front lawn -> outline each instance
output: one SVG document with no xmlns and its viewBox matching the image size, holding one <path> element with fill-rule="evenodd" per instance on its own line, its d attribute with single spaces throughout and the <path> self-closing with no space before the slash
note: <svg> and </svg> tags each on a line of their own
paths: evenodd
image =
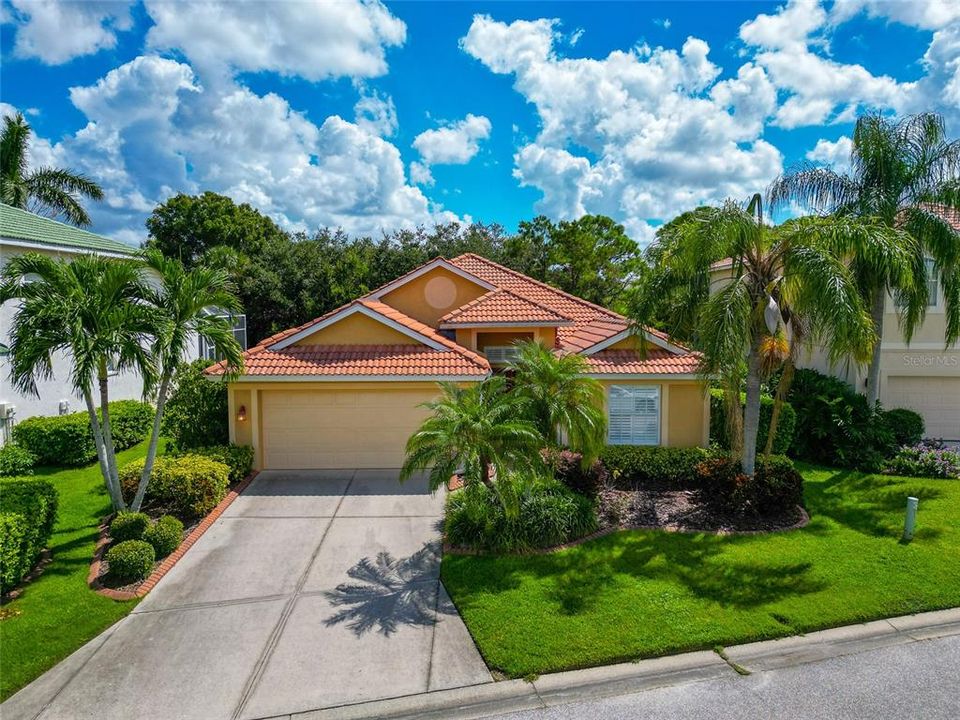
<svg viewBox="0 0 960 720">
<path fill-rule="evenodd" d="M 960 606 L 960 481 L 892 477 L 798 465 L 803 473 L 810 524 L 802 530 L 760 536 L 727 536 L 641 531 L 620 532 L 559 553 L 529 556 L 445 556 L 442 567 L 443 580 L 489 666 L 517 677 L 782 636 L 883 617 Z M 906 496 L 920 497 L 918 529 L 911 544 L 900 543 Z"/>
<path fill-rule="evenodd" d="M 23 594 L 0 609 L 0 700 L 5 699 L 131 611 L 137 601 L 120 603 L 99 595 L 88 588 L 86 580 L 97 539 L 99 520 L 111 511 L 110 504 L 98 464 L 82 468 L 37 468 L 35 474 L 50 480 L 59 491 L 59 517 L 49 545 L 53 557 L 40 577 L 26 586 Z M 119 465 L 146 456 L 146 442 L 117 454 Z"/>
</svg>

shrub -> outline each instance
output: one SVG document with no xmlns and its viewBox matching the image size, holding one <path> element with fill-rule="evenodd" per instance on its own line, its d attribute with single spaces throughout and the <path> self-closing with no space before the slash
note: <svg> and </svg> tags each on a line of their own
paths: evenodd
<svg viewBox="0 0 960 720">
<path fill-rule="evenodd" d="M 182 522 L 173 516 L 166 515 L 159 518 L 157 522 L 147 528 L 143 535 L 143 540 L 149 543 L 154 549 L 157 560 L 164 558 L 176 549 L 180 544 L 183 538 L 184 527 Z"/>
<path fill-rule="evenodd" d="M 39 416 L 25 419 L 13 427 L 13 436 L 16 443 L 35 455 L 39 464 L 61 466 L 77 466 L 89 464 L 97 459 L 97 455 L 88 413 L 84 411 L 61 416 Z M 111 431 L 116 451 L 124 450 L 144 440 L 149 432 L 153 418 L 153 408 L 148 404 L 130 400 L 110 402 Z"/>
<path fill-rule="evenodd" d="M 583 458 L 582 454 L 567 450 L 558 450 L 546 448 L 541 451 L 541 456 L 556 480 L 568 488 L 591 499 L 595 499 L 609 478 L 609 474 L 603 463 L 597 459 L 588 468 L 584 468 L 582 462 Z"/>
<path fill-rule="evenodd" d="M 725 449 L 730 448 L 726 430 L 726 406 L 724 400 L 724 390 L 712 389 L 710 401 L 710 441 Z M 793 439 L 796 425 L 796 413 L 790 402 L 784 402 L 779 417 L 777 431 L 773 446 L 773 452 L 779 454 L 787 452 Z M 762 452 L 766 446 L 775 399 L 768 395 L 761 395 L 759 424 L 757 438 L 757 450 Z M 741 408 L 745 402 L 745 393 L 741 393 Z"/>
<path fill-rule="evenodd" d="M 920 443 L 923 438 L 925 430 L 925 424 L 921 415 L 914 411 L 902 408 L 896 408 L 883 412 L 883 418 L 890 429 L 898 446 L 911 446 Z"/>
<path fill-rule="evenodd" d="M 110 528 L 110 535 L 114 543 L 123 542 L 129 540 L 137 540 L 142 539 L 144 534 L 150 523 L 150 519 L 146 514 L 139 512 L 132 512 L 120 511 L 115 517 L 111 523 Z"/>
<path fill-rule="evenodd" d="M 193 448 L 188 453 L 204 456 L 227 465 L 229 469 L 229 479 L 230 485 L 235 485 L 248 476 L 252 469 L 254 454 L 254 450 L 250 445 L 219 445 Z M 175 457 L 183 456 L 186 452 L 179 449 L 174 446 L 168 446 L 167 455 Z"/>
<path fill-rule="evenodd" d="M 178 457 L 163 456 L 156 459 L 145 497 L 145 503 L 149 505 L 164 508 L 181 518 L 199 517 L 209 513 L 226 495 L 229 482 L 229 468 L 224 464 L 199 455 L 188 454 Z M 123 466 L 119 474 L 124 496 L 129 500 L 134 496 L 145 463 L 142 459 Z"/>
<path fill-rule="evenodd" d="M 657 446 L 635 446 L 618 445 L 606 447 L 599 457 L 608 470 L 616 487 L 628 488 L 644 485 L 648 485 L 677 488 L 695 487 L 696 468 L 698 464 L 708 457 L 708 451 L 702 448 L 673 448 Z"/>
<path fill-rule="evenodd" d="M 871 407 L 866 398 L 844 382 L 811 369 L 801 369 L 796 371 L 788 398 L 796 412 L 797 424 L 791 450 L 793 456 L 826 464 L 868 470 L 878 470 L 883 464 L 883 459 L 893 453 L 896 447 L 894 435 L 879 407 Z"/>
<path fill-rule="evenodd" d="M 229 442 L 227 398 L 227 384 L 220 382 L 212 382 L 203 377 L 203 370 L 212 363 L 206 360 L 199 360 L 183 364 L 178 368 L 175 378 L 175 387 L 165 407 L 163 422 L 163 432 L 182 450 L 215 445 L 225 445 Z"/>
<path fill-rule="evenodd" d="M 704 500 L 723 511 L 742 516 L 781 516 L 790 513 L 798 506 L 803 504 L 803 478 L 787 457 L 774 455 L 767 459 L 759 458 L 754 476 L 750 477 L 742 473 L 739 461 L 728 456 L 712 458 L 698 465 L 697 472 Z"/>
<path fill-rule="evenodd" d="M 16 586 L 33 568 L 52 534 L 57 515 L 58 495 L 54 485 L 48 481 L 37 479 L 17 479 L 0 481 L 0 592 L 5 592 Z"/>
<path fill-rule="evenodd" d="M 887 464 L 884 471 L 893 474 L 917 477 L 960 478 L 960 452 L 948 450 L 941 441 L 928 439 L 914 445 L 901 447 L 897 453 Z"/>
<path fill-rule="evenodd" d="M 495 494 L 480 484 L 473 484 L 456 493 L 451 494 L 447 502 L 445 531 L 448 542 L 458 547 L 497 552 L 518 552 L 557 545 L 586 536 L 597 529 L 596 505 L 587 498 L 555 482 L 530 487 L 520 496 L 519 511 L 516 517 L 508 518 Z"/>
<path fill-rule="evenodd" d="M 36 463 L 37 459 L 34 454 L 14 443 L 8 443 L 0 447 L 0 477 L 6 477 L 30 475 L 33 473 L 33 468 Z"/>
<path fill-rule="evenodd" d="M 153 546 L 142 540 L 127 540 L 114 545 L 107 551 L 105 558 L 109 566 L 109 574 L 120 581 L 131 582 L 142 580 L 150 574 L 156 559 Z"/>
</svg>

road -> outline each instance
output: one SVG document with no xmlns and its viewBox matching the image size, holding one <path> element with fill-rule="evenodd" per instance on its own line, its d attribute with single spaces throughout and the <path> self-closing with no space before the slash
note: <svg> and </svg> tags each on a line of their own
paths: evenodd
<svg viewBox="0 0 960 720">
<path fill-rule="evenodd" d="M 752 673 L 747 676 L 731 675 L 720 679 L 671 686 L 605 699 L 495 716 L 503 720 L 619 720 L 669 718 L 673 720 L 716 720 L 720 718 L 791 720 L 821 718 L 832 720 L 875 720 L 879 718 L 922 718 L 926 720 L 954 720 L 960 716 L 960 635 L 873 650 L 785 668 Z"/>
</svg>

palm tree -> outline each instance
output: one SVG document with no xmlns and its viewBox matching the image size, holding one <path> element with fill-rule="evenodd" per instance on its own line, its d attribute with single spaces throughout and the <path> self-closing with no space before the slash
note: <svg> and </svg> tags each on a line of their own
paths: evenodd
<svg viewBox="0 0 960 720">
<path fill-rule="evenodd" d="M 154 311 L 142 301 L 147 291 L 142 276 L 142 266 L 138 262 L 83 255 L 69 262 L 56 260 L 34 253 L 12 257 L 4 268 L 0 285 L 0 304 L 17 299 L 21 305 L 11 327 L 11 381 L 24 394 L 37 394 L 36 379 L 52 379 L 54 356 L 67 352 L 71 359 L 70 383 L 84 399 L 90 419 L 99 463 L 114 509 L 125 509 L 119 481 L 109 413 L 109 376 L 112 371 L 134 370 L 143 377 L 145 392 L 151 388 L 155 377 L 153 360 L 148 350 L 155 328 Z M 99 396 L 100 418 L 94 400 L 95 387 Z"/>
<path fill-rule="evenodd" d="M 935 206 L 960 209 L 960 140 L 947 141 L 942 116 L 926 112 L 896 121 L 877 114 L 860 117 L 853 132 L 850 175 L 839 174 L 827 168 L 807 167 L 775 180 L 768 193 L 775 206 L 795 202 L 817 211 L 868 217 L 903 230 L 904 249 L 911 253 L 909 273 L 899 266 L 876 264 L 876 253 L 853 254 L 851 266 L 863 297 L 869 308 L 878 340 L 869 359 L 867 390 L 871 405 L 879 398 L 879 372 L 884 308 L 888 292 L 895 296 L 905 337 L 908 342 L 924 318 L 927 306 L 927 271 L 925 257 L 933 258 L 933 272 L 939 274 L 946 301 L 946 345 L 960 338 L 960 237 Z"/>
<path fill-rule="evenodd" d="M 496 376 L 466 387 L 449 382 L 441 383 L 442 395 L 438 400 L 423 404 L 433 412 L 409 439 L 406 446 L 406 457 L 400 475 L 401 482 L 408 479 L 414 472 L 430 468 L 429 479 L 431 491 L 444 486 L 457 471 L 462 469 L 465 484 L 480 482 L 495 492 L 494 476 L 502 480 L 510 470 L 527 470 L 533 467 L 533 458 L 537 457 L 542 438 L 536 427 L 526 418 L 526 410 L 521 399 L 507 391 L 504 377 Z"/>
<path fill-rule="evenodd" d="M 152 346 L 152 354 L 158 366 L 159 378 L 155 416 L 146 458 L 137 491 L 131 505 L 131 510 L 138 511 L 142 504 L 154 465 L 164 410 L 176 369 L 187 357 L 189 346 L 200 334 L 212 344 L 218 355 L 226 359 L 230 377 L 241 371 L 243 363 L 242 349 L 234 337 L 230 323 L 218 312 L 240 312 L 240 304 L 228 272 L 220 267 L 201 264 L 188 269 L 177 259 L 165 257 L 159 250 L 149 249 L 143 252 L 146 267 L 159 277 L 159 285 L 149 287 L 145 300 L 155 311 L 156 326 Z"/>
<path fill-rule="evenodd" d="M 591 462 L 597 457 L 605 442 L 606 434 L 606 420 L 603 410 L 603 390 L 599 382 L 586 376 L 588 365 L 585 357 L 575 354 L 557 354 L 538 341 L 517 343 L 518 353 L 510 368 L 514 371 L 514 392 L 526 400 L 532 420 L 548 444 L 567 444 L 572 450 L 582 453 L 585 464 Z"/>
<path fill-rule="evenodd" d="M 22 115 L 18 113 L 13 116 L 4 116 L 4 128 L 0 134 L 0 200 L 9 205 L 22 209 L 41 212 L 55 218 L 62 217 L 72 224 L 83 226 L 91 224 L 90 217 L 80 203 L 81 196 L 98 201 L 104 197 L 100 186 L 85 176 L 66 169 L 41 167 L 31 171 L 27 166 L 27 151 L 31 128 Z"/>
<path fill-rule="evenodd" d="M 773 229 L 764 222 L 761 197 L 756 194 L 746 208 L 729 201 L 719 208 L 701 207 L 662 228 L 647 255 L 654 262 L 649 278 L 638 291 L 634 320 L 642 324 L 655 314 L 683 322 L 695 318 L 694 337 L 703 354 L 701 372 L 722 378 L 729 394 L 739 401 L 740 382 L 745 382 L 746 401 L 742 411 L 742 442 L 733 442 L 739 447 L 743 471 L 750 476 L 754 473 L 762 379 L 783 364 L 800 338 L 794 331 L 794 316 L 804 319 L 807 340 L 820 342 L 834 359 L 849 354 L 862 359 L 871 351 L 875 338 L 870 318 L 861 299 L 854 275 L 842 258 L 854 251 L 874 254 L 877 262 L 903 267 L 911 260 L 902 231 L 848 216 L 832 218 L 808 217 L 790 221 Z M 731 263 L 729 278 L 719 288 L 711 291 L 711 275 L 722 260 Z M 730 407 L 730 412 L 741 413 L 738 401 Z"/>
</svg>

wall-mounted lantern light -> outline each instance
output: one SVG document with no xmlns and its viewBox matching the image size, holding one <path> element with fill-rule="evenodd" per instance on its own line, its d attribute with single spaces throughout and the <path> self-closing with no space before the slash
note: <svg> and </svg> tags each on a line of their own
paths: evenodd
<svg viewBox="0 0 960 720">
<path fill-rule="evenodd" d="M 237 420 L 240 422 L 244 422 L 247 418 L 246 407 L 243 405 L 241 405 L 238 410 L 237 415 Z"/>
</svg>

